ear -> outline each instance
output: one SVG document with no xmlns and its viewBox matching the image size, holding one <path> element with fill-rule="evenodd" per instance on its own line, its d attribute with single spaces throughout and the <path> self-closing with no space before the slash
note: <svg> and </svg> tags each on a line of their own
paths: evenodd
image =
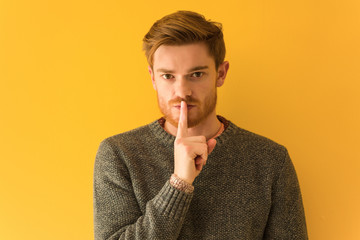
<svg viewBox="0 0 360 240">
<path fill-rule="evenodd" d="M 154 76 L 153 71 L 151 67 L 152 66 L 148 66 L 148 70 L 150 74 L 152 83 L 154 90 L 157 90 L 156 87 Z"/>
<path fill-rule="evenodd" d="M 223 63 L 219 65 L 217 74 L 216 85 L 217 87 L 221 87 L 224 83 L 229 67 L 229 63 L 228 61 L 224 61 Z"/>
</svg>

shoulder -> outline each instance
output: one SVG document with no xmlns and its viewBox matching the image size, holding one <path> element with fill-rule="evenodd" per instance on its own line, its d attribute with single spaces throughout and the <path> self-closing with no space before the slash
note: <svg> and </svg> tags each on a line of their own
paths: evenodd
<svg viewBox="0 0 360 240">
<path fill-rule="evenodd" d="M 241 128 L 232 123 L 237 130 L 237 134 L 234 136 L 237 138 L 247 142 L 249 146 L 250 145 L 256 148 L 263 149 L 270 149 L 283 151 L 285 148 L 283 145 L 269 138 L 257 133 Z"/>
<path fill-rule="evenodd" d="M 277 162 L 279 165 L 283 162 L 288 154 L 286 147 L 279 143 L 278 143 L 271 139 L 260 134 L 252 132 L 248 130 L 242 128 L 229 121 L 229 125 L 225 132 L 224 137 L 226 138 L 224 142 L 224 146 L 232 152 L 236 152 L 249 157 L 252 159 L 257 159 L 262 162 L 265 161 Z"/>
<path fill-rule="evenodd" d="M 236 160 L 242 167 L 246 166 L 247 171 L 253 174 L 259 174 L 265 176 L 270 179 L 277 179 L 284 167 L 292 164 L 288 152 L 287 148 L 283 145 L 269 138 L 257 133 L 241 128 L 230 122 L 227 130 L 229 130 L 229 136 L 221 149 L 221 153 L 229 155 Z"/>
<path fill-rule="evenodd" d="M 245 129 L 237 126 L 237 125 L 230 121 L 228 121 L 228 126 L 225 132 L 224 136 L 230 140 L 234 141 L 241 144 L 246 144 L 247 146 L 251 146 L 257 148 L 278 149 L 282 149 L 283 151 L 285 147 L 282 145 L 269 138 L 262 135 Z"/>
<path fill-rule="evenodd" d="M 127 146 L 132 147 L 143 143 L 148 142 L 155 137 L 152 133 L 151 128 L 152 125 L 156 124 L 157 120 L 153 122 L 128 131 L 111 136 L 108 137 L 103 140 L 102 141 L 100 145 L 108 145 L 112 147 L 113 148 L 117 148 L 123 146 L 123 147 Z"/>
</svg>

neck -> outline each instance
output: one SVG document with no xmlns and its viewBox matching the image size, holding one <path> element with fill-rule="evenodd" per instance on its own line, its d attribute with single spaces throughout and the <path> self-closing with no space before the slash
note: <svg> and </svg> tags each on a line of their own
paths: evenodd
<svg viewBox="0 0 360 240">
<path fill-rule="evenodd" d="M 218 119 L 214 110 L 209 116 L 200 123 L 197 125 L 193 127 L 188 129 L 188 136 L 205 136 L 207 140 L 208 139 L 209 139 L 216 135 L 216 134 L 221 126 L 221 122 Z M 164 126 L 165 130 L 174 136 L 176 136 L 177 132 L 177 127 L 173 126 L 173 125 L 166 121 Z"/>
</svg>

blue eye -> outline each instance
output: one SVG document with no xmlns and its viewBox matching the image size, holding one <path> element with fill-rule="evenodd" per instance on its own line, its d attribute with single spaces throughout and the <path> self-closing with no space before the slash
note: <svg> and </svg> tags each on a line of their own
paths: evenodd
<svg viewBox="0 0 360 240">
<path fill-rule="evenodd" d="M 165 79 L 171 79 L 173 76 L 170 74 L 164 74 L 161 76 Z"/>
<path fill-rule="evenodd" d="M 203 76 L 203 72 L 194 72 L 194 74 L 193 72 L 191 76 L 197 78 L 199 78 Z"/>
</svg>

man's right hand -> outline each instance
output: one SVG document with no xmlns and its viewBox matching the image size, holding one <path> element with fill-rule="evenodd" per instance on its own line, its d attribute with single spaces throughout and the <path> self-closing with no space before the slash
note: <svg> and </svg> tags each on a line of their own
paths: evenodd
<svg viewBox="0 0 360 240">
<path fill-rule="evenodd" d="M 180 178 L 188 183 L 192 184 L 195 179 L 199 174 L 206 163 L 208 156 L 213 150 L 216 144 L 216 140 L 214 139 L 206 140 L 205 136 L 188 136 L 187 113 L 187 106 L 186 102 L 182 101 L 181 103 L 180 114 L 177 132 L 176 139 L 174 143 L 174 173 Z"/>
</svg>

